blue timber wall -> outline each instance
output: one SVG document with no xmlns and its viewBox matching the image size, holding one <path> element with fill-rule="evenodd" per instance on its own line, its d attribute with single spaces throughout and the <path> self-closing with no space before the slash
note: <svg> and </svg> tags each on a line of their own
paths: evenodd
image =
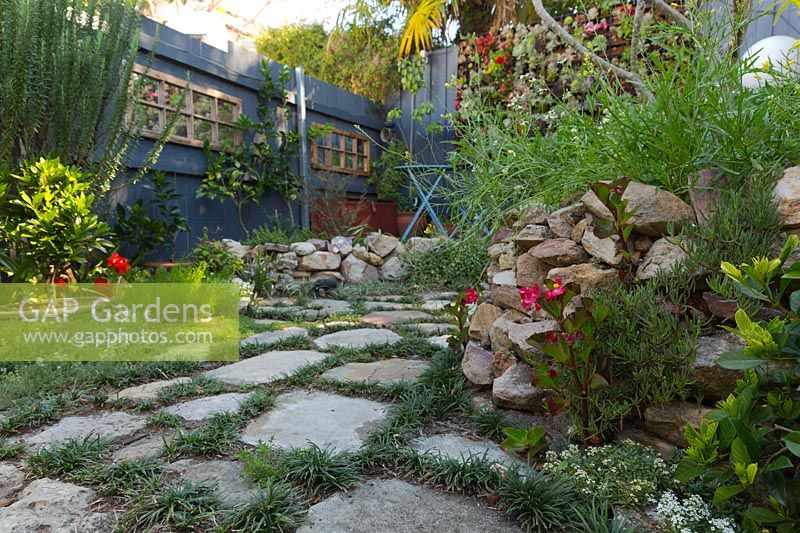
<svg viewBox="0 0 800 533">
<path fill-rule="evenodd" d="M 220 91 L 241 99 L 243 113 L 255 119 L 258 102 L 257 92 L 263 80 L 259 70 L 263 57 L 249 50 L 229 45 L 227 52 L 210 46 L 189 35 L 183 34 L 148 19 L 143 19 L 140 35 L 140 53 L 137 63 L 191 82 Z M 206 171 L 206 159 L 203 149 L 167 142 L 152 169 L 167 172 L 181 198 L 180 207 L 189 220 L 190 230 L 177 236 L 176 249 L 178 258 L 191 250 L 206 229 L 211 238 L 244 239 L 243 231 L 239 225 L 235 206 L 231 202 L 196 198 L 196 192 Z M 306 94 L 307 124 L 330 124 L 345 131 L 356 131 L 356 125 L 373 138 L 378 138 L 385 114 L 383 107 L 364 98 L 307 76 L 304 80 Z M 277 212 L 287 220 L 293 219 L 299 224 L 299 205 L 293 201 L 290 207 L 278 193 L 270 192 L 256 205 L 247 205 L 244 214 L 245 224 L 251 229 L 264 224 L 267 218 Z M 114 200 L 118 203 L 134 203 L 138 198 L 151 199 L 152 193 L 140 182 L 117 191 Z M 142 138 L 134 150 L 128 164 L 132 173 L 141 168 L 153 146 L 153 140 Z M 283 66 L 271 62 L 272 78 L 276 79 Z M 291 104 L 292 120 L 288 128 L 296 131 L 296 109 Z M 368 191 L 362 177 L 352 185 L 360 191 Z M 294 72 L 287 88 L 294 102 Z M 379 156 L 379 148 L 372 145 L 372 160 Z M 166 259 L 167 250 L 163 250 L 152 258 Z"/>
</svg>

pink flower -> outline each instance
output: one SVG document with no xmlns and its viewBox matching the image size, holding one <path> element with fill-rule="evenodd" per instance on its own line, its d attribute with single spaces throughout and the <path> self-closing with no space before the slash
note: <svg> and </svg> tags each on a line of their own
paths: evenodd
<svg viewBox="0 0 800 533">
<path fill-rule="evenodd" d="M 530 311 L 533 307 L 537 312 L 542 308 L 538 301 L 541 295 L 541 291 L 537 283 L 530 287 L 523 287 L 519 289 L 519 292 L 523 309 Z"/>
<path fill-rule="evenodd" d="M 549 301 L 559 298 L 566 292 L 566 289 L 564 288 L 562 278 L 557 275 L 553 280 L 552 288 L 546 291 L 545 298 Z"/>
<path fill-rule="evenodd" d="M 465 303 L 469 305 L 476 303 L 478 300 L 479 294 L 475 288 L 470 287 L 465 290 Z"/>
</svg>

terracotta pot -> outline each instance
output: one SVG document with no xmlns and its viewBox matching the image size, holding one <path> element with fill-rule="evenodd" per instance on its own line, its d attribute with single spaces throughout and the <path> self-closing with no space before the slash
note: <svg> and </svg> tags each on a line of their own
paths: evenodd
<svg viewBox="0 0 800 533">
<path fill-rule="evenodd" d="M 415 213 L 413 212 L 398 212 L 397 217 L 397 221 L 399 236 L 402 236 L 411 223 Z M 409 234 L 409 236 L 415 236 L 422 235 L 427 224 L 427 218 L 426 214 L 422 214 L 418 220 L 413 230 Z"/>
</svg>

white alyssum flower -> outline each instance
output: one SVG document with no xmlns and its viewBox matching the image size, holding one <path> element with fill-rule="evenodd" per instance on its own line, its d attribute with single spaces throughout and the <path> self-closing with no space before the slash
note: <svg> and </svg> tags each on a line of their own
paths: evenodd
<svg viewBox="0 0 800 533">
<path fill-rule="evenodd" d="M 710 509 L 700 496 L 694 494 L 682 500 L 670 491 L 665 491 L 660 498 L 656 507 L 656 513 L 671 530 L 681 533 L 735 533 L 735 524 L 731 519 L 712 516 Z"/>
</svg>

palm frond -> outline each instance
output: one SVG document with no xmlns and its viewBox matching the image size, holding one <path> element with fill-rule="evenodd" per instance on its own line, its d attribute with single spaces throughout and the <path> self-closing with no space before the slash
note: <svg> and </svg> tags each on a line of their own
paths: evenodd
<svg viewBox="0 0 800 533">
<path fill-rule="evenodd" d="M 445 18 L 448 0 L 422 0 L 411 12 L 402 37 L 399 52 L 399 56 L 406 56 L 411 54 L 414 50 L 418 51 L 432 47 L 432 34 L 433 30 L 441 26 Z"/>
</svg>

